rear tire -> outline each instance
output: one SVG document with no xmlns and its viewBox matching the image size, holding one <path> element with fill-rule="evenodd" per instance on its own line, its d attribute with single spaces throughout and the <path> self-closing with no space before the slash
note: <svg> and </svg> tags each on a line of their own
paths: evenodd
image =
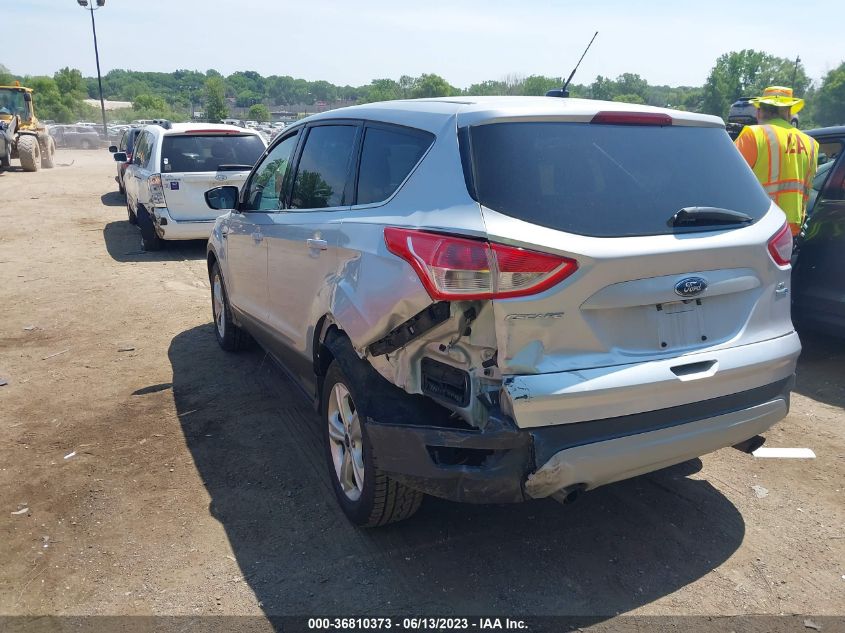
<svg viewBox="0 0 845 633">
<path fill-rule="evenodd" d="M 128 199 L 126 204 L 128 219 L 129 223 L 133 225 L 137 225 L 138 221 L 137 217 L 135 213 L 132 209 Z"/>
<path fill-rule="evenodd" d="M 211 272 L 211 285 L 212 313 L 214 324 L 215 338 L 222 349 L 231 352 L 237 352 L 247 347 L 249 339 L 247 334 L 240 328 L 234 324 L 226 290 L 219 264 L 215 262 Z"/>
<path fill-rule="evenodd" d="M 373 449 L 368 437 L 366 426 L 366 399 L 346 376 L 337 361 L 333 361 L 326 374 L 322 388 L 321 416 L 327 465 L 337 500 L 347 518 L 353 523 L 362 527 L 376 527 L 403 520 L 413 515 L 420 507 L 424 494 L 408 487 L 392 479 L 375 465 Z"/>
<path fill-rule="evenodd" d="M 25 172 L 33 172 L 38 171 L 40 164 L 40 148 L 36 137 L 28 134 L 19 136 L 17 144 L 18 153 L 22 167 Z"/>
<path fill-rule="evenodd" d="M 54 141 L 50 138 L 48 138 L 47 143 L 47 151 L 44 153 L 42 153 L 41 162 L 41 167 L 47 169 L 53 168 L 55 166 L 54 159 L 55 149 L 55 145 Z"/>
<path fill-rule="evenodd" d="M 4 156 L 0 156 L 0 168 L 8 169 L 11 165 L 11 144 L 7 142 L 6 145 L 6 151 Z"/>
<path fill-rule="evenodd" d="M 144 251 L 160 251 L 164 246 L 164 241 L 156 234 L 152 218 L 147 210 L 140 206 L 136 211 L 137 223 L 141 231 L 142 243 Z"/>
</svg>

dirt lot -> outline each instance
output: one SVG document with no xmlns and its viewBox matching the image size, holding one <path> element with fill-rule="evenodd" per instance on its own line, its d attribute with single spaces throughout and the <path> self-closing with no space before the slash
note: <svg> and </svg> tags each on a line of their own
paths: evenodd
<svg viewBox="0 0 845 633">
<path fill-rule="evenodd" d="M 0 376 L 9 382 L 0 388 L 0 614 L 345 614 L 404 613 L 443 615 L 491 613 L 538 614 L 845 614 L 845 343 L 807 335 L 791 414 L 767 434 L 769 446 L 813 448 L 817 460 L 756 459 L 728 449 L 681 466 L 597 490 L 570 507 L 546 500 L 518 506 L 469 506 L 428 499 L 415 519 L 384 529 L 363 532 L 350 526 L 336 506 L 324 467 L 315 415 L 297 390 L 259 350 L 232 356 L 219 350 L 212 335 L 203 243 L 185 243 L 156 254 L 141 253 L 138 230 L 127 222 L 123 199 L 116 193 L 113 164 L 105 151 L 60 151 L 54 170 L 0 173 Z"/>
</svg>

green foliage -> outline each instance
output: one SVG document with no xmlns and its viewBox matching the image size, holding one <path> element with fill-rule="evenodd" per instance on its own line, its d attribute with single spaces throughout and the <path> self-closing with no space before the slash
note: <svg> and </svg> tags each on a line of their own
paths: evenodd
<svg viewBox="0 0 845 633">
<path fill-rule="evenodd" d="M 265 107 L 268 111 L 276 107 L 291 110 L 324 102 L 333 107 L 353 103 L 460 95 L 541 95 L 562 85 L 561 77 L 509 75 L 476 83 L 462 90 L 453 86 L 444 78 L 435 74 L 375 79 L 365 86 L 339 86 L 323 80 L 311 81 L 286 75 L 263 76 L 254 71 L 238 71 L 226 76 L 214 69 L 202 71 L 181 69 L 171 73 L 143 72 L 115 69 L 103 76 L 103 91 L 106 99 L 132 102 L 134 107 L 120 114 L 112 113 L 109 118 L 131 119 L 165 117 L 175 120 L 185 118 L 195 109 L 204 109 L 209 120 L 215 121 L 228 116 L 228 102 L 240 108 Z M 827 75 L 821 88 L 814 90 L 800 62 L 796 70 L 794 61 L 753 50 L 725 53 L 718 58 L 703 86 L 655 86 L 635 73 L 623 73 L 614 79 L 600 75 L 587 85 L 569 85 L 570 94 L 575 97 L 620 101 L 726 115 L 730 105 L 737 97 L 760 94 L 767 85 L 791 85 L 798 96 L 806 96 L 807 106 L 800 115 L 802 128 L 817 122 L 845 122 L 842 108 L 845 103 L 845 69 L 841 66 Z M 36 99 L 39 116 L 64 121 L 83 119 L 98 120 L 97 110 L 81 102 L 84 97 L 99 98 L 97 78 L 83 77 L 77 69 L 63 68 L 51 78 L 18 78 L 0 64 L 0 83 L 37 81 Z"/>
<path fill-rule="evenodd" d="M 761 95 L 766 86 L 777 85 L 792 87 L 796 96 L 803 96 L 811 82 L 800 62 L 796 66 L 795 61 L 770 55 L 764 52 L 750 49 L 723 54 L 717 60 L 704 85 L 701 106 L 704 112 L 726 117 L 731 103 L 740 97 Z"/>
<path fill-rule="evenodd" d="M 262 104 L 256 104 L 251 106 L 248 112 L 248 119 L 259 122 L 266 122 L 270 120 L 270 112 L 266 105 Z"/>
<path fill-rule="evenodd" d="M 366 89 L 365 96 L 360 100 L 363 102 L 370 102 L 394 100 L 403 98 L 402 93 L 402 89 L 399 83 L 390 79 L 374 79 Z"/>
<path fill-rule="evenodd" d="M 218 76 L 211 76 L 205 83 L 205 116 L 207 120 L 214 122 L 227 118 L 228 112 L 224 98 L 224 83 L 222 78 Z"/>
<path fill-rule="evenodd" d="M 137 96 L 133 103 L 133 109 L 137 111 L 146 110 L 164 111 L 167 107 L 166 101 L 161 97 L 145 94 Z"/>
<path fill-rule="evenodd" d="M 611 101 L 620 102 L 634 104 L 645 104 L 644 98 L 638 94 L 632 94 L 625 94 L 615 95 Z"/>
<path fill-rule="evenodd" d="M 549 90 L 561 88 L 563 83 L 560 77 L 555 78 L 533 75 L 526 78 L 522 81 L 521 94 L 526 95 L 530 95 L 541 96 L 546 94 Z"/>
<path fill-rule="evenodd" d="M 410 91 L 412 98 L 428 98 L 448 96 L 459 94 L 459 90 L 452 86 L 443 78 L 435 74 L 423 74 L 413 82 Z"/>
<path fill-rule="evenodd" d="M 813 117 L 818 124 L 826 126 L 832 125 L 845 124 L 845 61 L 839 67 L 831 71 L 825 76 L 819 89 L 815 105 L 812 111 Z"/>
</svg>

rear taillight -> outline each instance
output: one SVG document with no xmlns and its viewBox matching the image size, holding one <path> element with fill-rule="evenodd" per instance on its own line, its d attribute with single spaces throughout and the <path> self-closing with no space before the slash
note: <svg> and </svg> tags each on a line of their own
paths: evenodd
<svg viewBox="0 0 845 633">
<path fill-rule="evenodd" d="M 577 270 L 577 261 L 564 257 L 485 241 L 413 230 L 390 227 L 384 230 L 385 240 L 388 250 L 411 264 L 431 297 L 438 300 L 483 299 L 494 299 L 525 296 L 541 292 L 555 285 Z"/>
<path fill-rule="evenodd" d="M 147 180 L 150 194 L 150 202 L 156 206 L 162 206 L 166 204 L 162 184 L 161 175 L 158 173 L 154 173 L 149 176 Z"/>
<path fill-rule="evenodd" d="M 793 247 L 793 239 L 788 224 L 786 224 L 768 241 L 768 250 L 771 257 L 778 266 L 786 266 L 790 264 Z"/>
<path fill-rule="evenodd" d="M 607 111 L 601 111 L 594 116 L 591 120 L 592 124 L 634 125 L 645 126 L 669 126 L 673 124 L 673 119 L 669 115 L 661 113 L 643 112 Z"/>
</svg>

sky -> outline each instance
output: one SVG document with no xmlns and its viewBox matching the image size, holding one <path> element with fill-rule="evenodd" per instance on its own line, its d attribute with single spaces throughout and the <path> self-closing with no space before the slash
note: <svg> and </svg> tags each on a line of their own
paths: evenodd
<svg viewBox="0 0 845 633">
<path fill-rule="evenodd" d="M 719 54 L 750 47 L 793 60 L 798 54 L 811 78 L 818 80 L 845 60 L 845 50 L 837 20 L 822 17 L 842 15 L 840 2 L 816 0 L 812 3 L 746 0 L 700 2 L 599 0 L 575 2 L 559 0 L 431 0 L 408 2 L 377 0 L 299 0 L 106 0 L 106 6 L 95 12 L 102 73 L 118 68 L 142 71 L 205 70 L 213 68 L 226 75 L 237 70 L 254 70 L 266 76 L 274 74 L 355 86 L 367 84 L 373 79 L 436 73 L 460 89 L 484 80 L 527 75 L 567 76 L 595 31 L 600 32 L 573 82 L 589 84 L 599 75 L 614 78 L 624 72 L 637 73 L 653 85 L 702 85 Z M 0 0 L 5 45 L 0 50 L 0 62 L 17 75 L 50 75 L 64 66 L 80 69 L 85 76 L 96 76 L 90 15 L 73 0 Z"/>
</svg>

